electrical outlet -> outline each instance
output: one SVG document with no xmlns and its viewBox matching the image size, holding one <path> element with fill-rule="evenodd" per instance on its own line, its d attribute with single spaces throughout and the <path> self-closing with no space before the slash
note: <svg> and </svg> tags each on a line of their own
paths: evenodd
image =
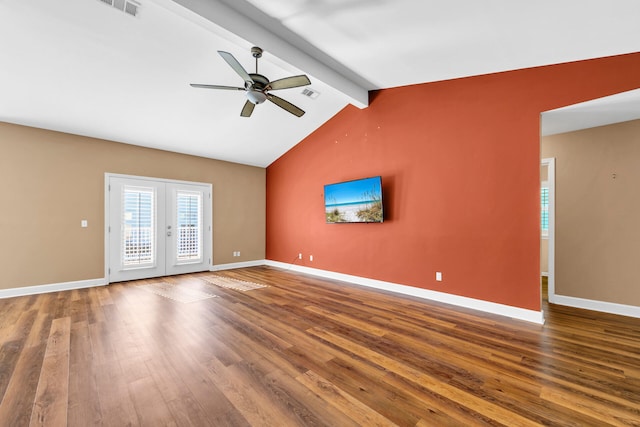
<svg viewBox="0 0 640 427">
<path fill-rule="evenodd" d="M 440 281 L 444 280 L 442 278 L 442 272 L 436 272 L 435 275 L 436 281 Z"/>
<path fill-rule="evenodd" d="M 81 227 L 84 228 L 88 227 L 88 221 L 86 220 L 81 220 Z"/>
<path fill-rule="evenodd" d="M 299 253 L 298 255 L 298 259 L 300 259 L 301 261 L 302 257 L 302 253 Z"/>
<path fill-rule="evenodd" d="M 313 255 L 310 255 L 309 259 L 311 263 L 313 260 Z"/>
</svg>

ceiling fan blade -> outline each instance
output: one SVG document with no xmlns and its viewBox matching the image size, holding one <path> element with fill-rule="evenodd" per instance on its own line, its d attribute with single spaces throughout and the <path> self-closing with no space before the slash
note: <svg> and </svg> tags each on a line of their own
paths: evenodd
<svg viewBox="0 0 640 427">
<path fill-rule="evenodd" d="M 245 82 L 251 85 L 255 82 L 252 79 L 247 72 L 231 53 L 223 51 L 217 51 L 220 55 L 233 69 Z"/>
<path fill-rule="evenodd" d="M 255 107 L 255 104 L 251 103 L 248 99 L 242 109 L 242 110 L 240 115 L 243 117 L 250 117 Z"/>
<path fill-rule="evenodd" d="M 191 84 L 189 85 L 195 88 L 215 89 L 232 90 L 239 90 L 244 91 L 245 89 L 244 88 L 227 86 L 214 85 L 200 84 Z"/>
<path fill-rule="evenodd" d="M 298 117 L 300 117 L 306 113 L 301 109 L 287 101 L 275 95 L 267 94 L 267 99 L 285 110 Z"/>
<path fill-rule="evenodd" d="M 277 90 L 297 87 L 304 86 L 311 84 L 309 78 L 305 75 L 298 75 L 277 80 L 270 83 L 269 86 L 271 90 Z"/>
</svg>

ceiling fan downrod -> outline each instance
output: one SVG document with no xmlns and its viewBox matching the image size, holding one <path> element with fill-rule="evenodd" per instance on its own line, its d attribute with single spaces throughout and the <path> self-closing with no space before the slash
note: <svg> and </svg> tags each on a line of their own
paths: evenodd
<svg viewBox="0 0 640 427">
<path fill-rule="evenodd" d="M 255 73 L 258 74 L 259 74 L 258 69 L 258 59 L 261 58 L 263 51 L 264 50 L 259 47 L 255 46 L 251 48 L 251 51 L 252 55 L 255 59 L 255 69 L 256 69 Z"/>
</svg>

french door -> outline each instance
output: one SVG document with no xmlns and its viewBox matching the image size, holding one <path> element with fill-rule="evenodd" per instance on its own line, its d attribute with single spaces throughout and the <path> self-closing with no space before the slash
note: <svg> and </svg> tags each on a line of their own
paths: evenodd
<svg viewBox="0 0 640 427">
<path fill-rule="evenodd" d="M 107 184 L 106 211 L 107 273 L 109 282 L 115 282 L 209 270 L 211 261 L 211 186 L 206 184 L 160 180 L 148 178 L 128 177 L 107 174 L 106 178 Z"/>
</svg>

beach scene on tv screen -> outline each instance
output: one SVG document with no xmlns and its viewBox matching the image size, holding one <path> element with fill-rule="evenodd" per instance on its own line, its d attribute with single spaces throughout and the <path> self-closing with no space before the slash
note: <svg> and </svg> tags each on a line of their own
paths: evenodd
<svg viewBox="0 0 640 427">
<path fill-rule="evenodd" d="M 359 180 L 327 185 L 325 187 L 325 206 L 326 222 L 331 223 L 364 222 L 383 222 L 382 198 L 381 183 L 380 177 L 374 177 Z"/>
</svg>

